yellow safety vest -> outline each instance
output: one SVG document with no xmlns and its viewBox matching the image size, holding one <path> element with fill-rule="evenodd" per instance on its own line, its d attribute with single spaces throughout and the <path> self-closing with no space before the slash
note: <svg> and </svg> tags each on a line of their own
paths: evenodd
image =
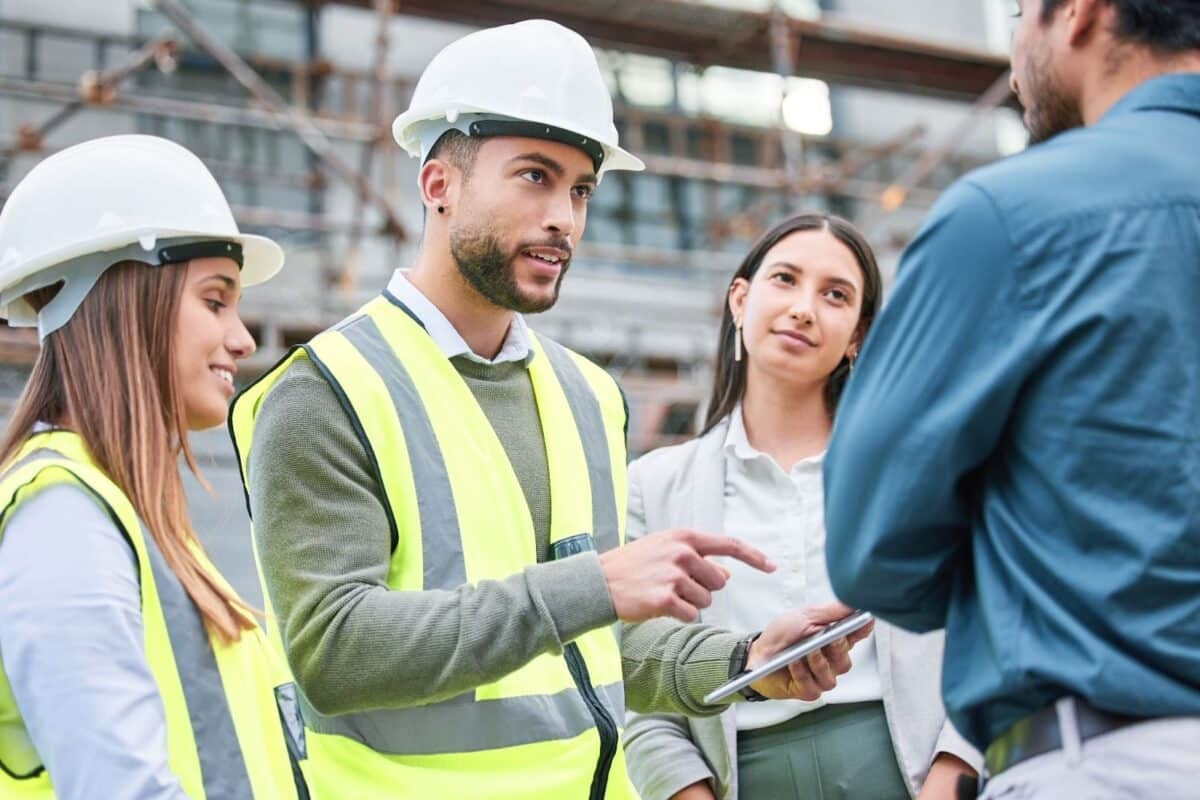
<svg viewBox="0 0 1200 800">
<path fill-rule="evenodd" d="M 310 358 L 340 399 L 372 463 L 385 499 L 394 542 L 387 584 L 396 591 L 444 590 L 513 575 L 536 563 L 534 526 L 520 483 L 493 428 L 466 383 L 401 301 L 386 293 L 291 354 L 235 400 L 229 421 L 245 480 L 255 417 L 272 385 L 295 358 Z M 324 717 L 302 702 L 309 748 L 308 777 L 316 792 L 346 798 L 537 800 L 624 800 L 638 797 L 627 775 L 620 735 L 624 720 L 624 694 L 616 626 L 593 630 L 568 645 L 562 655 L 545 654 L 500 679 L 453 698 L 421 706 Z M 552 498 L 550 544 L 557 558 L 594 547 L 603 551 L 623 542 L 626 491 L 623 399 L 614 381 L 601 369 L 548 339 L 533 337 L 529 373 L 545 440 Z M 268 635 L 282 647 L 277 627 Z"/>
<path fill-rule="evenodd" d="M 294 687 L 260 629 L 244 630 L 239 640 L 228 645 L 209 634 L 189 597 L 142 526 L 129 498 L 93 463 L 80 436 L 63 430 L 33 434 L 0 479 L 0 537 L 14 509 L 51 485 L 73 484 L 86 490 L 122 530 L 136 557 L 141 598 L 145 654 L 165 710 L 169 767 L 188 796 L 196 800 L 303 800 L 309 796 L 289 755 L 289 747 L 303 748 L 303 735 Z M 52 775 L 48 775 L 29 737 L 6 676 L 0 668 L 0 798 L 53 798 Z M 197 546 L 195 552 L 214 580 L 224 581 Z M 105 787 L 96 786 L 95 797 L 106 797 Z"/>
</svg>

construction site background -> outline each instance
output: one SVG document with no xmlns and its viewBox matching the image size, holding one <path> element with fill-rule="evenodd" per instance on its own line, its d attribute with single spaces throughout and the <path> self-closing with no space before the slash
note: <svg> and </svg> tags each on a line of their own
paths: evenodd
<svg viewBox="0 0 1200 800">
<path fill-rule="evenodd" d="M 629 395 L 631 454 L 691 436 L 708 389 L 721 304 L 731 274 L 752 239 L 788 211 L 821 210 L 847 216 L 868 233 L 889 279 L 898 255 L 939 193 L 962 173 L 1021 148 L 1025 137 L 1007 85 L 1008 0 L 806 0 L 642 1 L 314 0 L 0 0 L 0 203 L 39 158 L 87 138 L 118 133 L 148 133 L 172 138 L 195 151 L 217 175 L 244 230 L 268 234 L 284 245 L 288 262 L 278 279 L 244 297 L 243 314 L 260 347 L 238 378 L 244 382 L 378 292 L 394 269 L 408 264 L 420 238 L 422 211 L 415 189 L 417 165 L 391 141 L 390 126 L 427 61 L 444 45 L 477 27 L 539 16 L 577 29 L 595 45 L 615 99 L 622 143 L 648 163 L 646 174 L 611 174 L 590 203 L 588 225 L 556 308 L 531 320 L 534 327 L 591 357 L 614 374 Z M 228 436 L 221 429 L 193 437 L 212 495 L 188 478 L 194 521 L 221 569 L 249 599 L 260 602 L 247 536 L 248 520 Z M 0 417 L 8 413 L 37 354 L 31 330 L 0 327 Z"/>
</svg>

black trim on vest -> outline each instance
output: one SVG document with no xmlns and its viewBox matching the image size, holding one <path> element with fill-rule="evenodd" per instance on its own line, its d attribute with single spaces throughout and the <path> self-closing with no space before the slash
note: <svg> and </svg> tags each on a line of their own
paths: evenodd
<svg viewBox="0 0 1200 800">
<path fill-rule="evenodd" d="M 132 539 L 111 507 L 74 472 L 60 465 L 56 464 L 49 468 L 57 468 L 68 472 L 78 486 L 92 496 L 101 507 L 108 515 L 116 528 L 128 545 L 136 561 L 136 548 Z M 11 501 L 0 513 L 0 525 L 4 524 L 21 491 L 38 479 L 40 472 L 16 490 Z M 51 430 L 37 432 L 29 437 L 29 441 L 37 436 L 61 432 L 65 429 L 56 428 Z M 62 454 L 44 447 L 43 449 L 52 453 L 53 457 L 65 460 L 71 460 Z M 139 588 L 139 600 L 142 589 L 141 574 L 140 569 L 136 572 Z"/>
<path fill-rule="evenodd" d="M 412 309 L 401 300 L 388 290 L 384 289 L 382 293 L 382 297 L 405 313 L 420 327 L 427 332 L 427 328 Z"/>
<path fill-rule="evenodd" d="M 31 773 L 24 775 L 18 775 L 12 772 L 0 761 L 0 770 L 14 780 L 21 781 L 34 779 L 42 775 L 45 771 L 44 765 L 38 767 Z"/>
<path fill-rule="evenodd" d="M 276 706 L 288 753 L 298 800 L 312 800 L 299 762 L 307 759 L 307 746 L 304 726 L 300 711 L 297 686 L 290 682 L 275 687 L 274 692 Z"/>
<path fill-rule="evenodd" d="M 243 489 L 244 500 L 248 517 L 253 520 L 250 503 L 250 495 L 248 485 L 248 480 L 243 467 L 244 462 L 234 429 L 234 417 L 233 410 L 244 394 L 271 375 L 283 364 L 291 358 L 303 346 L 294 345 L 274 364 L 260 376 L 235 395 L 230 405 L 230 412 L 227 416 L 226 427 L 235 452 L 235 456 Z"/>
<path fill-rule="evenodd" d="M 625 458 L 627 462 L 629 458 L 628 453 L 629 428 L 630 422 L 630 408 L 626 393 L 619 383 L 614 378 L 614 383 L 618 391 L 622 401 L 624 413 L 624 421 L 623 430 L 625 449 Z"/>
<path fill-rule="evenodd" d="M 365 430 L 346 393 L 329 368 L 318 358 L 309 345 L 301 345 L 310 360 L 330 386 L 347 416 L 366 454 L 381 495 L 380 500 L 388 520 L 391 551 L 393 553 L 398 545 L 398 528 L 393 511 L 384 493 L 384 483 L 381 470 L 377 456 L 366 434 Z"/>
<path fill-rule="evenodd" d="M 576 642 L 570 642 L 564 648 L 563 655 L 578 690 L 596 725 L 599 741 L 598 755 L 589 794 L 589 800 L 604 800 L 606 793 L 612 764 L 619 746 L 619 731 L 614 719 L 598 696 L 592 683 L 585 660 Z"/>
</svg>

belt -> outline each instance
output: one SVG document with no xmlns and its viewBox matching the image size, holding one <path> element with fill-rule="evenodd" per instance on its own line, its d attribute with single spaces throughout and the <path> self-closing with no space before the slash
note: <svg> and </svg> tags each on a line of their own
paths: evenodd
<svg viewBox="0 0 1200 800">
<path fill-rule="evenodd" d="M 1060 702 L 1042 709 L 1018 721 L 987 747 L 985 758 L 988 774 L 992 777 L 1020 762 L 1063 748 L 1064 741 L 1060 724 L 1060 706 L 1072 710 L 1076 722 L 1078 741 L 1082 742 L 1127 726 L 1149 721 L 1146 717 L 1136 717 L 1097 709 L 1079 698 L 1067 698 L 1067 703 Z"/>
</svg>

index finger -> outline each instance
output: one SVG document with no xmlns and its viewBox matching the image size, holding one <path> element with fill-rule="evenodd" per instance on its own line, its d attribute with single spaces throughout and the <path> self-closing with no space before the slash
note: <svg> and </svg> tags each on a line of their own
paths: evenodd
<svg viewBox="0 0 1200 800">
<path fill-rule="evenodd" d="M 728 556 L 741 561 L 754 568 L 764 572 L 773 572 L 777 567 L 764 553 L 740 540 L 729 536 L 708 534 L 693 531 L 688 534 L 687 540 L 695 550 L 703 556 Z"/>
</svg>

